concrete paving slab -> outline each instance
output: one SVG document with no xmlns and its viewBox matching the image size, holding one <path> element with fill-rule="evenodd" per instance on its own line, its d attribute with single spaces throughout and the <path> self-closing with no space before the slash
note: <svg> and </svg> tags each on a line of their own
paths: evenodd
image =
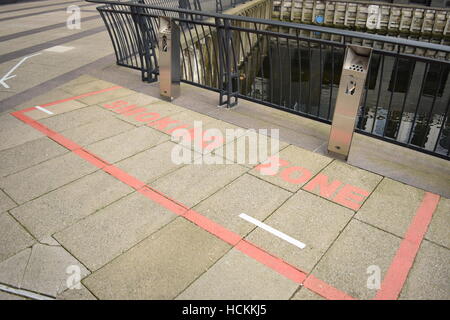
<svg viewBox="0 0 450 320">
<path fill-rule="evenodd" d="M 214 150 L 214 154 L 219 155 L 229 160 L 251 168 L 262 162 L 266 161 L 269 156 L 278 154 L 283 149 L 288 146 L 288 144 L 280 140 L 269 137 L 265 134 L 261 134 L 251 130 L 245 132 L 245 134 L 240 135 L 237 139 L 230 142 L 221 147 Z M 260 149 L 263 150 L 264 146 L 268 152 L 261 152 Z"/>
<path fill-rule="evenodd" d="M 295 192 L 301 188 L 308 181 L 330 163 L 333 159 L 297 147 L 292 145 L 290 145 L 281 151 L 277 157 L 289 163 L 287 167 L 300 167 L 306 169 L 307 173 L 302 173 L 298 172 L 288 176 L 288 181 L 282 172 L 286 167 L 282 167 L 280 162 L 279 171 L 272 175 L 264 174 L 264 169 L 263 171 L 253 168 L 250 173 L 257 176 L 262 179 L 284 188 L 290 191 Z M 304 175 L 305 179 L 301 179 Z"/>
<path fill-rule="evenodd" d="M 71 255 L 65 249 L 60 246 L 51 246 L 39 244 L 35 244 L 32 248 L 32 252 L 20 288 L 48 295 L 54 297 L 59 293 L 67 289 L 69 285 L 75 285 L 82 279 L 87 276 L 90 272 Z"/>
<path fill-rule="evenodd" d="M 61 91 L 66 89 L 70 90 L 73 86 L 83 84 L 94 81 L 98 81 L 98 79 L 92 76 L 87 74 L 84 74 L 72 80 L 59 87 Z"/>
<path fill-rule="evenodd" d="M 302 242 L 307 246 L 303 249 L 299 248 L 287 242 L 260 228 L 256 229 L 249 234 L 246 239 L 274 255 L 305 272 L 309 273 L 336 239 L 353 216 L 353 211 L 333 203 L 317 196 L 303 191 L 299 191 L 263 222 L 268 225 Z"/>
<path fill-rule="evenodd" d="M 328 186 L 330 186 L 331 191 L 324 188 L 319 188 L 316 184 L 315 188 L 309 183 L 301 188 L 318 195 L 325 196 L 325 193 L 328 199 L 357 211 L 371 193 L 383 178 L 383 177 L 373 173 L 351 166 L 341 161 L 335 160 L 320 172 L 321 177 L 326 177 Z M 337 187 L 336 189 L 332 187 L 335 182 Z"/>
<path fill-rule="evenodd" d="M 421 203 L 425 193 L 424 191 L 384 177 L 382 181 L 359 211 L 355 217 L 360 220 L 387 231 L 403 238 L 415 214 Z"/>
<path fill-rule="evenodd" d="M 140 128 L 135 128 L 117 135 L 89 145 L 86 149 L 94 154 L 110 163 L 114 163 L 124 159 L 169 140 L 169 136 L 147 127 L 138 127 Z"/>
<path fill-rule="evenodd" d="M 100 121 L 104 121 L 112 118 L 111 114 L 97 106 L 91 106 L 85 108 L 79 109 L 69 112 L 65 113 L 41 120 L 40 123 L 52 130 L 59 132 L 80 126 L 91 122 Z"/>
<path fill-rule="evenodd" d="M 173 299 L 212 265 L 229 250 L 230 246 L 214 236 L 182 218 L 179 218 L 113 261 L 84 280 L 83 284 L 100 299 Z"/>
<path fill-rule="evenodd" d="M 411 269 L 406 282 L 400 295 L 399 299 L 416 300 L 450 300 L 450 250 L 439 246 L 425 240 L 422 243 L 419 251 L 417 255 L 413 266 Z"/>
<path fill-rule="evenodd" d="M 175 214 L 139 193 L 136 192 L 108 206 L 83 220 L 56 234 L 55 238 L 91 270 L 96 270 L 123 253 L 171 221 L 176 218 Z"/>
<path fill-rule="evenodd" d="M 290 299 L 293 300 L 325 300 L 325 298 L 324 298 L 310 290 L 304 287 L 303 287 Z"/>
<path fill-rule="evenodd" d="M 81 289 L 67 289 L 63 292 L 57 295 L 57 300 L 97 300 L 95 296 L 84 286 L 80 285 Z"/>
<path fill-rule="evenodd" d="M 78 83 L 77 82 L 67 83 L 64 85 L 60 87 L 60 89 L 72 95 L 72 96 L 76 96 L 84 94 L 90 92 L 98 91 L 109 88 L 115 86 L 115 85 L 110 82 L 102 80 L 96 79 L 95 81 L 91 81 Z"/>
<path fill-rule="evenodd" d="M 98 171 L 38 198 L 22 205 L 11 211 L 11 214 L 18 220 L 37 238 L 42 240 L 51 235 L 68 227 L 87 216 L 128 194 L 132 192 L 132 188 L 120 182 L 111 176 L 101 171 Z"/>
<path fill-rule="evenodd" d="M 143 121 L 143 119 L 159 119 L 170 116 L 171 117 L 175 114 L 185 111 L 186 110 L 171 103 L 154 98 L 155 99 L 148 99 L 146 95 L 134 93 L 134 94 L 119 99 L 115 98 L 99 104 L 103 107 L 107 109 L 121 120 L 126 121 L 136 126 L 142 126 L 147 125 L 148 121 Z M 124 112 L 123 108 L 133 108 L 133 113 Z M 120 107 L 114 108 L 110 107 L 116 105 L 120 105 Z M 142 104 L 137 103 L 142 100 Z M 139 101 L 134 103 L 131 101 Z M 139 112 L 135 110 L 140 110 Z"/>
<path fill-rule="evenodd" d="M 249 257 L 236 249 L 232 249 L 186 289 L 177 299 L 200 300 L 251 300 L 255 299 L 262 300 L 271 299 L 269 300 L 289 299 L 298 287 L 296 283 L 273 270 Z"/>
<path fill-rule="evenodd" d="M 3 163 L 0 167 L 0 177 L 3 177 L 31 167 L 40 163 L 68 152 L 68 150 L 55 142 L 46 137 L 44 137 L 39 139 L 33 140 L 12 148 L 0 151 L 0 163 Z"/>
<path fill-rule="evenodd" d="M 110 118 L 99 121 L 97 121 L 82 125 L 78 127 L 67 130 L 61 133 L 67 138 L 82 146 L 94 143 L 119 134 L 123 132 L 131 130 L 134 126 L 123 121 L 114 118 Z"/>
<path fill-rule="evenodd" d="M 20 287 L 32 250 L 31 247 L 23 250 L 6 260 L 0 263 L 0 283 L 12 286 L 17 288 L 21 288 Z"/>
<path fill-rule="evenodd" d="M 73 153 L 69 153 L 52 159 L 40 164 L 14 174 L 8 176 L 0 181 L 0 187 L 18 203 L 21 204 L 62 186 L 97 170 L 96 167 Z"/>
<path fill-rule="evenodd" d="M 2 213 L 13 208 L 17 206 L 11 198 L 2 191 L 0 189 L 0 212 Z"/>
<path fill-rule="evenodd" d="M 355 134 L 353 139 L 348 161 L 349 164 L 374 172 L 381 174 L 394 180 L 450 198 L 450 168 L 448 160 L 443 159 L 436 157 L 391 143 L 359 134 Z"/>
<path fill-rule="evenodd" d="M 344 230 L 313 271 L 313 275 L 319 279 L 335 287 L 353 297 L 357 299 L 373 299 L 377 290 L 368 288 L 367 283 L 368 279 L 372 274 L 367 271 L 369 266 L 378 266 L 382 280 L 392 261 L 402 240 L 384 231 L 375 228 L 357 220 L 353 219 Z"/>
<path fill-rule="evenodd" d="M 70 94 L 62 90 L 57 88 L 46 92 L 42 94 L 33 97 L 25 102 L 15 106 L 14 110 L 23 110 L 23 109 L 37 106 L 55 101 L 72 97 L 73 95 Z"/>
<path fill-rule="evenodd" d="M 183 109 L 182 112 L 176 114 L 176 116 L 173 116 L 173 119 L 177 120 L 183 123 L 188 124 L 192 126 L 194 125 L 194 121 L 201 121 L 203 125 L 204 124 L 207 124 L 209 122 L 215 121 L 216 119 L 200 113 L 185 109 Z"/>
<path fill-rule="evenodd" d="M 0 215 L 0 230 L 2 230 L 0 234 L 0 262 L 5 260 L 10 257 L 29 246 L 33 244 L 35 241 L 31 235 L 15 220 L 8 214 Z"/>
<path fill-rule="evenodd" d="M 87 105 L 77 101 L 73 100 L 69 101 L 60 103 L 54 105 L 42 107 L 46 110 L 52 113 L 52 114 L 47 113 L 44 111 L 36 109 L 31 111 L 27 112 L 27 116 L 33 118 L 31 119 L 38 120 L 48 118 L 60 114 L 87 107 Z M 52 100 L 47 101 L 52 103 Z M 59 100 L 61 99 L 56 99 Z M 38 106 L 40 105 L 35 105 Z"/>
<path fill-rule="evenodd" d="M 85 83 L 70 85 L 66 85 L 63 90 L 75 96 L 90 92 L 100 91 L 100 90 L 113 87 L 115 84 L 106 81 L 100 80 L 92 81 Z M 96 94 L 91 96 L 80 98 L 76 100 L 84 103 L 88 105 L 92 105 L 104 102 L 109 100 L 118 98 L 130 95 L 134 93 L 131 89 L 120 88 L 115 90 L 110 91 Z"/>
<path fill-rule="evenodd" d="M 118 100 L 124 103 L 124 105 L 136 105 L 137 107 L 141 107 L 146 106 L 152 104 L 156 104 L 164 102 L 164 101 L 155 97 L 148 95 L 136 92 L 133 92 L 132 94 L 122 97 Z M 118 101 L 117 99 L 111 99 L 113 100 L 108 100 L 102 103 L 101 105 L 110 105 Z M 182 111 L 181 107 L 177 110 Z"/>
<path fill-rule="evenodd" d="M 434 214 L 431 222 L 428 228 L 425 238 L 438 244 L 450 249 L 450 200 L 445 198 L 441 198 L 437 208 Z"/>
<path fill-rule="evenodd" d="M 229 183 L 245 173 L 248 169 L 242 166 L 235 164 L 224 164 L 220 165 L 212 164 L 192 164 L 181 168 L 153 182 L 151 186 L 188 207 L 192 207 L 219 190 Z"/>
<path fill-rule="evenodd" d="M 3 150 L 17 146 L 29 141 L 37 139 L 43 137 L 44 135 L 38 131 L 30 127 L 24 123 L 9 114 L 4 114 L 0 116 L 0 150 Z"/>
<path fill-rule="evenodd" d="M 260 221 L 264 220 L 279 207 L 292 195 L 291 193 L 248 174 L 245 174 L 193 208 L 203 215 L 226 228 L 243 236 L 250 232 L 255 226 L 239 217 L 239 214 L 244 213 Z"/>
<path fill-rule="evenodd" d="M 117 167 L 118 167 L 134 177 L 146 183 L 148 183 L 182 166 L 183 165 L 174 163 L 171 159 L 172 152 L 177 145 L 171 141 L 167 141 L 152 148 L 144 151 L 117 163 Z M 200 155 L 195 155 L 194 159 Z"/>
</svg>

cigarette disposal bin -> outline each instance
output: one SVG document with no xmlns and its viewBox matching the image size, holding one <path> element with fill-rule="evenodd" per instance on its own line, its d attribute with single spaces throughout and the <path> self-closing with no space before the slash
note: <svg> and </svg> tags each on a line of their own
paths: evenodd
<svg viewBox="0 0 450 320">
<path fill-rule="evenodd" d="M 180 33 L 179 26 L 169 17 L 159 17 L 159 31 L 158 35 L 159 49 L 159 64 L 160 86 L 160 95 L 166 99 L 171 100 L 178 97 L 180 93 Z"/>
<path fill-rule="evenodd" d="M 347 45 L 336 103 L 333 117 L 331 130 L 328 145 L 328 151 L 346 159 L 348 156 L 356 123 L 356 119 L 364 87 L 369 65 L 372 49 L 364 47 L 352 45 Z"/>
</svg>

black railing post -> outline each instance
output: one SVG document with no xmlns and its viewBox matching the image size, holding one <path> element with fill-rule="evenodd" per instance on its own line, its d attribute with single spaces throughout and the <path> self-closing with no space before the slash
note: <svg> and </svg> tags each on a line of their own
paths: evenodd
<svg viewBox="0 0 450 320">
<path fill-rule="evenodd" d="M 152 36 L 152 26 L 146 25 L 142 14 L 143 12 L 143 7 L 131 6 L 130 8 L 131 14 L 135 27 L 136 32 L 135 33 L 141 65 L 141 76 L 143 81 L 152 82 L 157 81 L 157 60 L 155 52 L 156 40 Z M 143 2 L 143 0 L 139 0 L 139 2 Z"/>
<path fill-rule="evenodd" d="M 239 79 L 237 73 L 234 71 L 236 64 L 233 51 L 232 42 L 232 31 L 230 28 L 230 19 L 224 19 L 222 24 L 220 18 L 216 18 L 216 26 L 218 33 L 219 55 L 219 84 L 220 98 L 219 105 L 226 105 L 227 108 L 235 106 L 238 101 L 238 97 Z"/>
</svg>

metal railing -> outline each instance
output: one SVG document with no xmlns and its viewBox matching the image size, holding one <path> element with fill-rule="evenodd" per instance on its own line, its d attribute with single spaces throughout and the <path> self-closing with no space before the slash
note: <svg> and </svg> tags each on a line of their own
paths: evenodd
<svg viewBox="0 0 450 320">
<path fill-rule="evenodd" d="M 106 4 L 98 9 L 108 29 L 116 54 L 118 64 L 141 70 L 144 81 L 156 81 L 158 74 L 158 51 L 156 37 L 159 16 L 170 16 L 181 25 L 182 81 L 219 92 L 221 104 L 232 106 L 241 98 L 331 124 L 345 48 L 347 44 L 357 44 L 373 47 L 373 53 L 356 130 L 361 133 L 450 160 L 450 121 L 449 117 L 450 99 L 450 47 L 399 38 L 310 25 L 306 25 L 247 17 L 209 13 L 193 10 L 124 2 L 119 3 L 97 0 L 86 1 Z M 408 53 L 411 48 L 423 53 L 413 55 Z"/>
</svg>

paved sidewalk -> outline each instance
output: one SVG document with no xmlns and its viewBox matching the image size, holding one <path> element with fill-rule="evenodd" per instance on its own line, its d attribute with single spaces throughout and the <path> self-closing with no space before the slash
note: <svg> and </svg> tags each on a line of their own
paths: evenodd
<svg viewBox="0 0 450 320">
<path fill-rule="evenodd" d="M 83 76 L 0 115 L 0 298 L 121 299 L 450 299 L 450 200 L 434 194 L 275 139 L 267 139 L 271 145 L 279 144 L 280 152 L 259 159 L 261 163 L 249 163 L 249 148 L 241 155 L 233 147 L 252 140 L 261 141 L 266 136 L 242 129 L 232 141 L 215 140 L 199 149 L 196 145 L 181 147 L 170 137 L 175 128 L 193 128 L 200 120 L 204 130 L 213 129 L 225 135 L 227 129 L 240 129 L 234 125 L 90 76 Z M 303 249 L 240 217 L 241 212 L 305 244 Z M 182 164 L 173 162 L 174 149 L 187 154 L 194 163 Z M 276 174 L 267 174 L 269 156 L 281 165 Z M 234 156 L 240 155 L 246 161 L 239 164 Z M 206 158 L 217 164 L 199 164 Z"/>
</svg>

